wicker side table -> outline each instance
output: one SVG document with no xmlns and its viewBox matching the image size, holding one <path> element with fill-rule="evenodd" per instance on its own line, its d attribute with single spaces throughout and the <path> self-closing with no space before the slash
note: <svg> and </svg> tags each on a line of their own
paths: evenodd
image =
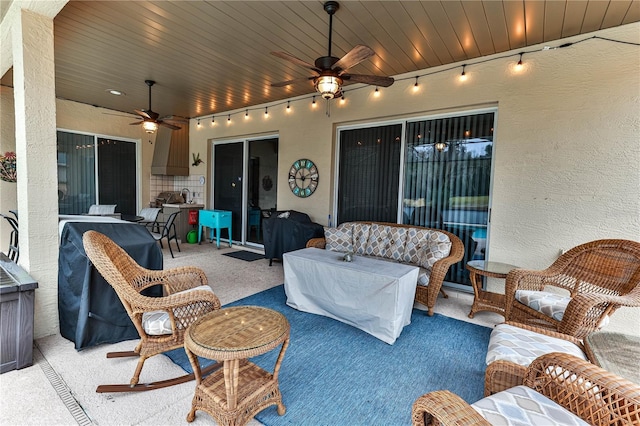
<svg viewBox="0 0 640 426">
<path fill-rule="evenodd" d="M 503 263 L 480 260 L 474 260 L 467 263 L 466 267 L 470 272 L 470 279 L 474 292 L 474 299 L 471 310 L 468 317 L 472 319 L 477 311 L 491 311 L 505 316 L 505 298 L 504 294 L 490 292 L 482 289 L 483 280 L 477 276 L 500 278 L 504 279 L 511 270 L 517 268 L 517 266 Z"/>
<path fill-rule="evenodd" d="M 190 326 L 185 336 L 185 349 L 196 376 L 196 389 L 187 421 L 192 422 L 195 418 L 196 409 L 207 412 L 221 425 L 244 425 L 258 412 L 271 405 L 277 405 L 278 415 L 284 415 L 286 411 L 278 385 L 278 375 L 281 363 L 289 343 L 290 326 L 286 318 L 280 313 L 266 308 L 254 306 L 240 306 L 216 310 L 201 318 Z M 282 345 L 273 373 L 267 372 L 246 359 L 270 351 Z M 203 379 L 196 355 L 223 362 L 223 368 Z"/>
</svg>

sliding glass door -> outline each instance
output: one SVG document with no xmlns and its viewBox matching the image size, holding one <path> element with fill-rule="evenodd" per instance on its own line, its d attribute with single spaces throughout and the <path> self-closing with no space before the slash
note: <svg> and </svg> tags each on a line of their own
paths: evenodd
<svg viewBox="0 0 640 426">
<path fill-rule="evenodd" d="M 339 130 L 337 201 L 336 210 L 338 223 L 360 220 L 401 223 L 446 230 L 459 236 L 465 246 L 464 261 L 453 266 L 445 279 L 451 283 L 470 285 L 468 274 L 464 266 L 467 260 L 484 259 L 488 227 L 494 121 L 495 112 L 490 112 L 407 121 L 388 125 Z"/>
<path fill-rule="evenodd" d="M 220 210 L 232 211 L 232 239 L 237 242 L 259 245 L 263 244 L 263 220 L 276 210 L 277 191 L 278 137 L 251 139 L 218 143 L 214 144 L 213 196 L 214 208 Z"/>
</svg>

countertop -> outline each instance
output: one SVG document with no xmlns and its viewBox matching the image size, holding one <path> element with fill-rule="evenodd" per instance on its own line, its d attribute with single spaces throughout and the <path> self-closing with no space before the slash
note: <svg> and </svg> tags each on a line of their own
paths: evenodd
<svg viewBox="0 0 640 426">
<path fill-rule="evenodd" d="M 181 203 L 179 204 L 163 204 L 163 207 L 176 208 L 204 208 L 204 204 L 188 203 Z"/>
</svg>

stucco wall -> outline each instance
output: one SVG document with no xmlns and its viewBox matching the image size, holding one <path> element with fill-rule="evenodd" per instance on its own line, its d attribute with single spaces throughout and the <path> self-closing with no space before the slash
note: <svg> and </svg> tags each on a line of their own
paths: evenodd
<svg viewBox="0 0 640 426">
<path fill-rule="evenodd" d="M 245 120 L 243 110 L 233 115 L 231 124 L 226 124 L 227 113 L 219 113 L 214 127 L 208 115 L 199 129 L 191 121 L 190 144 L 192 150 L 206 152 L 209 140 L 222 140 L 256 134 L 279 133 L 278 208 L 305 211 L 316 221 L 324 224 L 332 210 L 332 180 L 334 165 L 335 130 L 337 126 L 360 122 L 372 122 L 471 110 L 488 106 L 498 106 L 495 138 L 491 220 L 488 244 L 489 259 L 536 269 L 547 267 L 565 249 L 599 238 L 624 238 L 640 241 L 640 81 L 638 74 L 640 59 L 637 46 L 593 39 L 562 48 L 543 51 L 543 44 L 524 49 L 525 72 L 515 73 L 513 67 L 518 59 L 518 55 L 466 67 L 467 81 L 463 83 L 457 78 L 462 68 L 419 78 L 420 91 L 413 92 L 414 78 L 397 82 L 373 98 L 373 87 L 352 91 L 346 86 L 346 103 L 332 102 L 330 117 L 326 117 L 323 100 L 312 110 L 310 98 L 291 102 L 291 112 L 286 114 L 284 105 L 269 107 L 269 118 L 264 118 L 264 106 L 260 106 Z M 321 182 L 313 196 L 307 199 L 295 198 L 288 189 L 286 182 L 289 167 L 297 158 L 309 158 L 318 164 Z M 614 315 L 610 328 L 640 335 L 640 309 L 621 309 Z M 640 23 L 594 33 L 612 39 L 640 42 Z M 586 36 L 554 42 L 553 46 L 590 37 Z"/>
</svg>

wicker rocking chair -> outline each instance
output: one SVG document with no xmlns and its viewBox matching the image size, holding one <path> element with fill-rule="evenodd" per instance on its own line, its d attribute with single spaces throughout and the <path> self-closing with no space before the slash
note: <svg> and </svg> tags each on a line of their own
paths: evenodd
<svg viewBox="0 0 640 426">
<path fill-rule="evenodd" d="M 151 390 L 186 382 L 194 379 L 194 373 L 163 381 L 141 384 L 137 383 L 146 358 L 183 346 L 185 332 L 188 326 L 204 314 L 220 308 L 220 302 L 218 298 L 207 284 L 207 279 L 203 271 L 194 267 L 182 267 L 159 271 L 146 269 L 137 264 L 125 251 L 106 236 L 96 231 L 87 231 L 83 236 L 83 243 L 87 256 L 103 277 L 115 290 L 140 336 L 141 340 L 133 351 L 107 353 L 107 358 L 138 356 L 139 360 L 130 384 L 102 385 L 97 387 L 96 392 L 126 392 Z M 148 297 L 139 293 L 145 289 L 155 285 L 163 285 L 164 297 Z M 207 369 L 206 374 L 220 367 L 222 363 L 215 363 Z"/>
<path fill-rule="evenodd" d="M 507 275 L 505 288 L 506 320 L 546 328 L 580 339 L 605 325 L 609 316 L 622 306 L 640 307 L 640 242 L 617 239 L 606 239 L 594 241 L 577 246 L 560 256 L 551 266 L 544 270 L 535 270 L 515 269 Z M 545 290 L 546 285 L 569 291 L 569 297 L 563 297 Z"/>
</svg>

